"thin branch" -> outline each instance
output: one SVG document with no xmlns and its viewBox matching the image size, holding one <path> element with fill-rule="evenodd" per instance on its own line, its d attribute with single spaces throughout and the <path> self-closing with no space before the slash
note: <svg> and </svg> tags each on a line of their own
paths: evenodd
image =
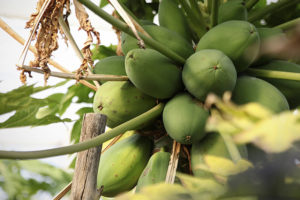
<svg viewBox="0 0 300 200">
<path fill-rule="evenodd" d="M 256 4 L 256 2 L 257 4 L 259 0 L 250 0 L 246 3 L 246 7 L 249 12 Z"/>
<path fill-rule="evenodd" d="M 93 12 L 104 20 L 106 21 L 120 30 L 128 34 L 133 37 L 135 37 L 133 33 L 126 23 L 122 22 L 122 21 L 115 18 L 107 13 L 102 9 L 98 6 L 92 2 L 88 0 L 79 0 L 79 1 Z M 178 63 L 183 64 L 185 63 L 185 59 L 173 51 L 168 48 L 164 45 L 153 39 L 148 37 L 145 35 L 141 33 L 139 33 L 140 37 L 144 40 L 145 43 L 166 56 Z"/>
<path fill-rule="evenodd" d="M 64 186 L 66 187 L 62 189 L 53 199 L 54 200 L 59 200 L 63 198 L 70 190 L 72 185 L 72 181 L 66 186 Z"/>
<path fill-rule="evenodd" d="M 248 74 L 257 76 L 258 77 L 270 78 L 275 79 L 282 79 L 289 80 L 300 81 L 300 73 L 288 72 L 277 71 L 273 70 L 257 69 L 248 68 L 246 71 Z"/>
<path fill-rule="evenodd" d="M 127 76 L 108 75 L 102 74 L 88 74 L 85 76 L 79 78 L 85 80 L 102 81 L 125 81 L 129 80 Z M 76 75 L 75 73 L 71 73 L 55 72 L 51 71 L 50 74 L 50 76 L 67 79 L 77 79 Z M 20 67 L 19 65 L 19 67 L 27 71 L 32 71 L 37 73 L 44 74 L 44 71 L 40 69 L 27 66 Z"/>
<path fill-rule="evenodd" d="M 60 16 L 59 19 L 59 23 L 63 30 L 71 45 L 75 51 L 76 54 L 80 59 L 82 63 L 84 59 L 84 57 L 72 35 L 69 29 L 62 16 Z M 92 70 L 90 65 L 88 63 L 89 68 L 87 69 L 89 74 L 93 74 Z M 93 82 L 98 89 L 100 86 L 100 85 L 97 81 L 93 80 Z"/>
<path fill-rule="evenodd" d="M 23 38 L 10 27 L 0 18 L 0 27 L 13 38 L 21 44 L 24 45 L 25 41 Z M 53 60 L 51 59 L 49 59 L 48 62 L 54 67 L 59 70 L 63 72 L 72 73 L 66 69 L 62 66 Z M 96 91 L 97 89 L 95 86 L 84 80 L 80 80 L 79 82 L 88 87 Z M 29 50 L 35 54 L 37 54 L 37 51 L 35 47 L 31 46 L 29 46 Z"/>
<path fill-rule="evenodd" d="M 129 130 L 133 130 L 137 128 L 143 124 L 154 119 L 160 115 L 165 105 L 161 103 L 144 113 L 118 126 L 92 139 L 72 145 L 56 148 L 44 150 L 34 151 L 0 151 L 0 159 L 34 159 L 43 158 L 62 155 L 69 154 L 82 151 L 99 145 Z"/>
<path fill-rule="evenodd" d="M 283 30 L 287 30 L 294 27 L 298 25 L 300 25 L 300 17 L 297 18 L 292 20 L 276 26 L 273 28 L 278 28 Z"/>
<path fill-rule="evenodd" d="M 300 2 L 300 0 L 292 0 L 294 1 L 288 0 L 282 0 L 275 3 L 273 3 L 265 7 L 264 8 L 252 13 L 248 18 L 249 23 L 250 22 L 254 22 L 260 19 L 261 19 L 270 13 L 274 12 L 274 11 L 297 3 Z"/>
<path fill-rule="evenodd" d="M 174 139 L 173 144 L 172 153 L 170 159 L 168 168 L 165 181 L 166 183 L 173 184 L 175 180 L 176 171 L 178 166 L 179 155 L 181 147 L 181 144 L 177 142 Z"/>
<path fill-rule="evenodd" d="M 219 0 L 212 0 L 212 3 L 210 15 L 211 24 L 211 28 L 217 25 L 218 21 L 218 14 L 219 4 Z"/>
</svg>

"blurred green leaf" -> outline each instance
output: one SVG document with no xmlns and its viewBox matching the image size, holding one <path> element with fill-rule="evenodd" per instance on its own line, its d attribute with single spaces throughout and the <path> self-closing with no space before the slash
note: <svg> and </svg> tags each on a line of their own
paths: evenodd
<svg viewBox="0 0 300 200">
<path fill-rule="evenodd" d="M 53 195 L 62 189 L 66 185 L 68 184 L 71 179 L 71 175 L 66 172 L 51 165 L 41 162 L 37 160 L 24 161 L 0 160 L 0 186 L 8 196 L 8 199 L 29 200 L 39 191 L 43 191 L 48 192 Z"/>
</svg>

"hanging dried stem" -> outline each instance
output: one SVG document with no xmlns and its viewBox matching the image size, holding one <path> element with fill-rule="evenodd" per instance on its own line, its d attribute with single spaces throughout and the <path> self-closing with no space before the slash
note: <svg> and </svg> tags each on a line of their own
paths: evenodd
<svg viewBox="0 0 300 200">
<path fill-rule="evenodd" d="M 31 67 L 40 67 L 43 69 L 45 82 L 46 82 L 49 76 L 50 70 L 48 66 L 48 62 L 51 55 L 53 51 L 55 51 L 58 47 L 57 37 L 58 37 L 59 26 L 58 17 L 63 14 L 65 9 L 68 16 L 70 11 L 69 4 L 70 6 L 69 0 L 48 0 L 46 9 L 42 9 L 45 2 L 45 0 L 39 0 L 37 4 L 36 12 L 32 14 L 30 20 L 26 23 L 26 28 L 32 28 L 33 39 L 37 40 L 36 41 L 35 46 L 37 50 L 37 54 L 35 56 L 35 60 L 29 63 Z"/>
<path fill-rule="evenodd" d="M 121 37 L 121 31 L 115 27 L 113 26 L 112 28 L 114 29 L 117 36 L 118 41 L 117 50 L 116 48 L 116 53 L 119 57 L 120 56 L 124 55 L 122 51 L 121 44 L 122 44 Z M 112 16 L 118 19 L 120 19 L 120 18 L 116 11 L 113 11 Z"/>
<path fill-rule="evenodd" d="M 76 0 L 73 0 L 75 8 L 75 13 L 80 25 L 80 29 L 83 29 L 87 34 L 87 38 L 84 44 L 84 46 L 81 50 L 82 53 L 84 58 L 80 67 L 77 71 L 78 81 L 80 78 L 80 76 L 82 76 L 87 72 L 88 66 L 93 66 L 93 61 L 91 57 L 92 55 L 92 51 L 91 53 L 90 47 L 93 42 L 93 36 L 95 36 L 97 40 L 97 44 L 100 44 L 100 35 L 92 26 L 89 19 L 89 16 L 86 11 L 83 5 Z"/>
</svg>

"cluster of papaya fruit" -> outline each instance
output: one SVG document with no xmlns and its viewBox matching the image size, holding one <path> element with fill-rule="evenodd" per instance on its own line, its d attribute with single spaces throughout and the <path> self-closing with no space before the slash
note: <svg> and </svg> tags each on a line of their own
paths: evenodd
<svg viewBox="0 0 300 200">
<path fill-rule="evenodd" d="M 213 175 L 202 166 L 209 165 L 211 170 L 225 177 L 247 169 L 247 151 L 246 146 L 240 146 L 239 150 L 245 162 L 236 164 L 230 161 L 230 155 L 222 137 L 217 133 L 206 133 L 205 128 L 206 122 L 210 114 L 209 109 L 204 107 L 204 102 L 208 94 L 212 93 L 222 96 L 226 90 L 232 92 L 232 101 L 237 104 L 243 104 L 251 102 L 259 103 L 276 113 L 296 107 L 300 99 L 299 94 L 293 92 L 300 87 L 300 83 L 295 81 L 268 78 L 262 79 L 247 74 L 249 68 L 256 68 L 275 71 L 300 73 L 300 65 L 282 60 L 277 60 L 276 56 L 261 56 L 260 51 L 265 41 L 278 37 L 285 38 L 284 32 L 277 28 L 257 28 L 247 21 L 247 10 L 243 0 L 234 0 L 226 1 L 219 6 L 218 24 L 210 29 L 201 37 L 199 41 L 195 41 L 193 34 L 181 9 L 174 0 L 161 0 L 158 12 L 160 26 L 148 21 L 141 21 L 142 27 L 153 38 L 186 60 L 182 66 L 149 46 L 139 48 L 138 40 L 125 33 L 121 35 L 123 56 L 112 56 L 102 59 L 95 65 L 94 72 L 98 74 L 125 75 L 129 77 L 129 81 L 113 81 L 101 82 L 101 86 L 95 94 L 93 106 L 95 112 L 107 115 L 107 126 L 113 128 L 145 112 L 153 107 L 159 102 L 166 102 L 161 119 L 164 129 L 170 139 L 186 145 L 191 155 L 191 164 L 193 175 L 200 177 L 212 177 Z M 160 150 L 153 154 L 154 141 L 152 137 L 146 137 L 136 133 L 116 143 L 102 155 L 98 175 L 98 184 L 104 186 L 103 195 L 111 197 L 130 190 L 137 185 L 137 191 L 145 185 L 157 183 L 165 180 L 170 157 L 170 152 Z M 144 129 L 150 130 L 154 122 L 150 121 L 139 128 L 141 133 Z M 223 162 L 216 162 L 215 157 L 223 158 Z"/>
</svg>

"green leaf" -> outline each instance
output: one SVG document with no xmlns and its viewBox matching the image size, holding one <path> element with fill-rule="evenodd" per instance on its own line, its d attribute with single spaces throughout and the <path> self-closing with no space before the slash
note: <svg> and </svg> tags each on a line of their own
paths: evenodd
<svg viewBox="0 0 300 200">
<path fill-rule="evenodd" d="M 82 122 L 84 114 L 87 113 L 94 112 L 93 109 L 94 108 L 88 107 L 84 107 L 80 109 L 75 113 L 80 117 L 74 124 L 72 128 L 71 135 L 71 141 L 75 141 L 73 142 L 78 143 L 80 138 Z"/>
<path fill-rule="evenodd" d="M 99 4 L 100 8 L 102 8 L 108 4 L 108 1 L 106 0 L 100 0 L 100 6 Z"/>
<path fill-rule="evenodd" d="M 37 192 L 42 191 L 49 192 L 53 195 L 60 191 L 64 186 L 68 184 L 71 179 L 70 175 L 62 170 L 55 167 L 51 165 L 41 162 L 37 160 L 24 161 L 0 160 L 0 186 L 8 196 L 8 199 L 19 199 L 30 200 Z"/>
<path fill-rule="evenodd" d="M 100 60 L 107 57 L 111 56 L 115 56 L 116 54 L 116 50 L 117 46 L 115 45 L 106 46 L 102 45 L 94 45 L 94 48 L 90 51 L 92 51 L 92 60 Z"/>
</svg>

